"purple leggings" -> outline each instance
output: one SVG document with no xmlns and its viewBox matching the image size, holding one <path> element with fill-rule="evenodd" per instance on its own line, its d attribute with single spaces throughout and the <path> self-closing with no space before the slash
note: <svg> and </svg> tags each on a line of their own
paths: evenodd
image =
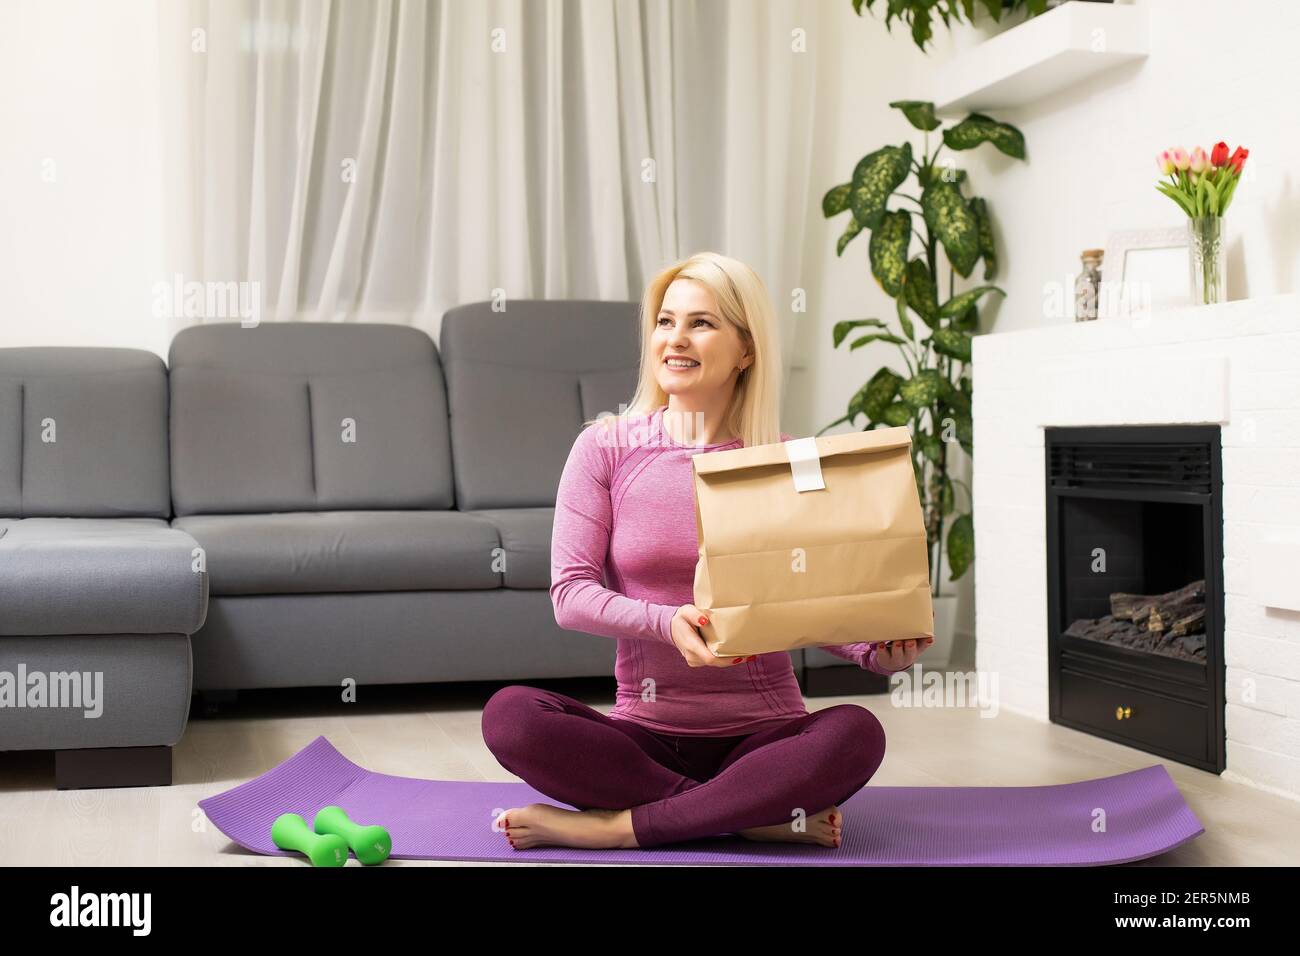
<svg viewBox="0 0 1300 956">
<path fill-rule="evenodd" d="M 723 737 L 672 735 L 652 731 L 629 720 L 611 718 L 567 695 L 523 685 L 510 685 L 496 692 L 483 708 L 482 729 L 485 742 L 502 766 L 547 796 L 577 808 L 629 809 L 637 843 L 644 847 L 714 836 L 760 826 L 790 823 L 800 807 L 809 816 L 846 801 L 874 775 L 883 758 L 886 738 L 880 722 L 869 710 L 854 704 L 833 705 L 754 734 Z"/>
</svg>

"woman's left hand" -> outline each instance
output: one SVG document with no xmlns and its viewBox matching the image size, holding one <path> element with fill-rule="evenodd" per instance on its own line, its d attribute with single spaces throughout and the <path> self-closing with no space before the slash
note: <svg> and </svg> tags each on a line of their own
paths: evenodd
<svg viewBox="0 0 1300 956">
<path fill-rule="evenodd" d="M 932 644 L 934 640 L 933 635 L 928 635 L 923 638 L 881 642 L 876 644 L 877 661 L 885 667 L 891 670 L 901 670 L 911 666 L 918 656 Z"/>
</svg>

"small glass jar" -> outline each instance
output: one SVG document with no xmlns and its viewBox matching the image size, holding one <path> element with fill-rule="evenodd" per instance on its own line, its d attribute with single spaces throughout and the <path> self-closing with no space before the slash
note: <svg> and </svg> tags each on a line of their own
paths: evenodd
<svg viewBox="0 0 1300 956">
<path fill-rule="evenodd" d="M 1075 321 L 1087 321 L 1097 319 L 1101 277 L 1100 268 L 1103 256 L 1103 249 L 1089 249 L 1083 251 L 1081 255 L 1082 270 L 1076 279 L 1074 291 L 1075 297 Z"/>
</svg>

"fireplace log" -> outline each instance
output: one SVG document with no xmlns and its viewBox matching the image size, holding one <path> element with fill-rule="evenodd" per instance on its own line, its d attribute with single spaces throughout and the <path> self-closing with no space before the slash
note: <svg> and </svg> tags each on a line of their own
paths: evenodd
<svg viewBox="0 0 1300 956">
<path fill-rule="evenodd" d="M 1204 631 L 1205 625 L 1205 609 L 1202 607 L 1193 611 L 1189 614 L 1175 621 L 1168 634 L 1172 637 L 1178 637 Z"/>
<path fill-rule="evenodd" d="M 1167 605 L 1154 605 L 1144 625 L 1145 629 L 1155 633 L 1166 632 L 1180 621 L 1190 625 L 1204 616 L 1204 599 L 1192 599 L 1172 602 Z"/>
<path fill-rule="evenodd" d="M 1177 590 L 1160 594 L 1144 595 L 1117 592 L 1110 595 L 1111 614 L 1117 619 L 1131 621 L 1144 628 L 1156 632 L 1162 632 L 1176 621 L 1191 617 L 1196 609 L 1203 609 L 1205 597 L 1204 587 L 1205 583 L 1203 579 L 1188 584 Z"/>
</svg>

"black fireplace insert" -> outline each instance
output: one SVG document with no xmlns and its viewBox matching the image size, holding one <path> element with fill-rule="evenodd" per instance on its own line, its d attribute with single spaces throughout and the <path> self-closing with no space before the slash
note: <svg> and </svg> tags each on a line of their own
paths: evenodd
<svg viewBox="0 0 1300 956">
<path fill-rule="evenodd" d="M 1053 427 L 1045 428 L 1049 642 L 1049 702 L 1052 721 L 1219 774 L 1225 767 L 1222 554 L 1221 445 L 1218 425 Z"/>
</svg>

